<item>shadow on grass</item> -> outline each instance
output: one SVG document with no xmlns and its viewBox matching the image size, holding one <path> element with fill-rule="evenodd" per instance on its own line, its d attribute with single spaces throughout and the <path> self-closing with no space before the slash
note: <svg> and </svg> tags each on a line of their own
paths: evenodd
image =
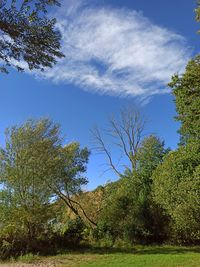
<svg viewBox="0 0 200 267">
<path fill-rule="evenodd" d="M 76 254 L 87 254 L 85 253 L 94 254 L 101 254 L 99 255 L 108 254 L 122 253 L 127 254 L 143 255 L 160 254 L 168 254 L 173 255 L 177 254 L 196 253 L 200 253 L 200 247 L 183 247 L 163 246 L 145 246 L 143 247 L 139 246 L 135 246 L 137 247 L 127 248 L 97 248 L 99 247 L 93 248 L 86 248 L 75 250 L 65 251 L 65 253 Z"/>
</svg>

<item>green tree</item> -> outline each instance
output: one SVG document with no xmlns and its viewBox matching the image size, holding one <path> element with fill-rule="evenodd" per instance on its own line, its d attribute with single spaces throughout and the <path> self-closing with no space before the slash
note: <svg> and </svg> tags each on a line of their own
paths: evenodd
<svg viewBox="0 0 200 267">
<path fill-rule="evenodd" d="M 181 140 L 179 149 L 172 152 L 167 156 L 162 164 L 158 166 L 153 176 L 154 182 L 153 181 L 154 198 L 158 205 L 160 205 L 171 218 L 171 226 L 175 239 L 179 239 L 182 242 L 200 242 L 200 229 L 199 225 L 200 211 L 199 207 L 200 181 L 199 171 L 200 161 L 199 162 L 200 154 L 199 146 L 200 130 L 200 80 L 199 76 L 200 68 L 200 55 L 198 55 L 189 61 L 184 72 L 181 76 L 177 74 L 173 76 L 169 86 L 173 89 L 173 93 L 175 97 L 175 101 L 177 114 L 176 118 L 181 124 L 179 132 L 181 135 Z M 196 11 L 196 20 L 200 22 L 200 1 L 198 1 Z"/>
<path fill-rule="evenodd" d="M 52 67 L 55 62 L 56 64 L 56 59 L 64 56 L 60 51 L 60 42 L 61 36 L 59 32 L 55 27 L 56 19 L 48 18 L 46 14 L 50 7 L 60 3 L 56 0 L 32 0 L 28 1 L 26 0 L 20 1 L 10 0 L 12 1 L 4 0 L 0 2 L 0 60 L 1 60 L 0 71 L 4 72 L 8 72 L 8 67 L 13 66 L 19 70 L 23 70 L 22 63 L 20 66 L 19 62 L 26 63 L 30 70 L 34 69 L 38 69 L 42 70 L 47 67 Z"/>
<path fill-rule="evenodd" d="M 59 141 L 57 136 L 58 130 L 57 126 L 54 126 L 47 120 L 36 122 L 30 121 L 19 127 L 12 127 L 6 131 L 6 143 L 5 148 L 2 148 L 0 152 L 1 166 L 0 170 L 1 186 L 1 222 L 3 225 L 1 229 L 5 232 L 8 228 L 13 231 L 13 238 L 15 238 L 18 232 L 17 238 L 21 235 L 25 241 L 28 249 L 33 245 L 35 239 L 45 232 L 47 226 L 47 222 L 51 219 L 50 204 L 51 194 L 50 190 L 46 187 L 45 180 L 45 176 L 49 174 L 50 163 L 52 164 L 53 158 L 50 159 L 50 154 Z"/>
<path fill-rule="evenodd" d="M 152 181 L 151 177 L 153 172 L 156 168 L 162 161 L 164 156 L 171 150 L 169 148 L 165 150 L 165 146 L 163 141 L 162 141 L 157 137 L 153 135 L 149 135 L 151 136 L 144 138 L 138 151 L 137 160 L 137 173 L 140 177 L 141 181 L 141 185 L 147 186 L 147 188 L 150 188 Z"/>
<path fill-rule="evenodd" d="M 139 220 L 138 213 L 139 215 L 139 208 L 138 202 L 135 197 L 135 192 L 129 177 L 124 177 L 115 182 L 111 183 L 105 186 L 104 192 L 104 198 L 101 212 L 99 217 L 97 230 L 98 230 L 98 239 L 104 239 L 112 245 L 119 239 L 133 243 L 137 241 L 143 226 Z"/>
<path fill-rule="evenodd" d="M 176 119 L 181 122 L 181 127 L 179 131 L 181 135 L 181 144 L 185 144 L 188 139 L 195 139 L 199 140 L 200 132 L 200 80 L 199 76 L 200 66 L 200 55 L 198 55 L 189 61 L 186 67 L 185 72 L 181 75 L 175 74 L 172 78 L 171 83 L 170 81 L 169 86 L 173 89 L 173 93 L 175 96 L 176 109 L 178 114 Z M 197 3 L 197 8 L 195 9 L 196 17 L 196 21 L 200 23 L 200 1 L 198 0 Z"/>
<path fill-rule="evenodd" d="M 150 242 L 155 241 L 159 242 L 162 241 L 166 234 L 165 229 L 162 222 L 164 218 L 162 212 L 152 199 L 152 175 L 154 171 L 160 163 L 162 163 L 164 157 L 169 151 L 169 147 L 167 150 L 165 147 L 164 142 L 154 135 L 150 135 L 149 137 L 144 138 L 138 150 L 137 157 L 137 167 L 136 172 L 130 173 L 132 186 L 134 189 L 134 202 L 138 202 L 138 214 L 137 216 L 142 226 L 141 239 L 144 232 L 149 243 Z"/>
<path fill-rule="evenodd" d="M 200 218 L 200 174 L 200 147 L 198 143 L 190 143 L 185 146 L 180 147 L 177 151 L 170 152 L 165 158 L 163 163 L 158 166 L 153 175 L 153 189 L 155 202 L 163 208 L 166 214 L 170 216 L 171 220 L 171 229 L 173 230 L 174 240 L 178 240 L 185 243 L 191 243 L 200 242 L 200 226 L 199 222 Z"/>
<path fill-rule="evenodd" d="M 152 200 L 151 190 L 152 182 L 152 174 L 155 169 L 162 161 L 164 156 L 168 151 L 164 147 L 164 143 L 154 136 L 149 136 L 142 141 L 137 152 L 137 165 L 136 169 L 132 171 L 128 168 L 120 180 L 105 187 L 105 198 L 99 225 L 104 229 L 104 231 L 112 237 L 114 242 L 115 239 L 119 238 L 127 240 L 131 242 L 143 242 L 162 241 L 165 235 L 163 224 L 162 222 L 164 218 L 160 209 Z"/>
<path fill-rule="evenodd" d="M 17 237 L 21 236 L 26 242 L 27 250 L 34 246 L 34 241 L 41 237 L 48 229 L 51 225 L 50 223 L 55 214 L 52 211 L 53 201 L 59 198 L 63 200 L 66 205 L 77 215 L 79 215 L 77 206 L 80 204 L 73 200 L 73 195 L 81 191 L 81 186 L 87 182 L 87 178 L 80 176 L 86 169 L 89 153 L 86 148 L 81 150 L 78 143 L 74 143 L 64 146 L 62 144 L 59 125 L 55 124 L 47 119 L 36 121 L 31 120 L 20 126 L 16 126 L 12 127 L 6 131 L 6 143 L 5 148 L 1 148 L 0 153 L 0 166 L 1 200 L 0 204 L 1 216 L 1 230 L 6 232 L 12 230 L 12 235 L 8 234 L 9 238 L 13 235 L 13 239 L 17 233 Z"/>
<path fill-rule="evenodd" d="M 55 198 L 62 200 L 73 213 L 81 219 L 82 215 L 91 225 L 96 226 L 96 224 L 93 219 L 88 216 L 80 202 L 81 198 L 80 196 L 82 192 L 82 186 L 87 184 L 87 178 L 82 175 L 85 173 L 87 166 L 89 155 L 90 154 L 87 148 L 80 149 L 80 144 L 73 142 L 63 147 L 59 147 L 58 151 L 52 151 L 51 154 L 55 161 L 53 166 L 51 167 L 50 172 L 45 178 L 46 186 L 50 189 L 53 194 Z"/>
<path fill-rule="evenodd" d="M 185 73 L 181 76 L 177 74 L 172 77 L 172 82 L 168 85 L 173 89 L 173 93 L 175 96 L 176 109 L 178 114 L 176 119 L 181 122 L 181 126 L 180 130 L 181 138 L 183 144 L 189 139 L 195 139 L 199 140 L 200 134 L 200 79 L 199 75 L 200 69 L 200 57 L 198 54 L 194 59 L 190 60 L 186 68 Z"/>
</svg>

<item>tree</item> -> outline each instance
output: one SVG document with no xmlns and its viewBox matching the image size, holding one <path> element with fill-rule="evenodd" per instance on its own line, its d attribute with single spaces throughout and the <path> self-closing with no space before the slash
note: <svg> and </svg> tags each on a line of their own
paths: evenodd
<svg viewBox="0 0 200 267">
<path fill-rule="evenodd" d="M 193 243 L 200 242 L 200 229 L 199 225 L 200 213 L 199 205 L 200 183 L 199 169 L 200 163 L 199 159 L 200 153 L 199 147 L 200 131 L 200 80 L 199 76 L 200 68 L 200 55 L 198 55 L 189 61 L 186 67 L 185 72 L 181 75 L 174 75 L 169 85 L 173 90 L 175 97 L 176 109 L 178 113 L 176 119 L 181 122 L 181 126 L 179 132 L 181 135 L 180 147 L 176 151 L 172 152 L 167 156 L 162 164 L 158 166 L 153 176 L 154 180 L 153 184 L 154 190 L 154 198 L 157 203 L 164 208 L 166 213 L 171 217 L 171 225 L 175 238 L 183 242 Z M 196 20 L 200 22 L 200 1 L 198 1 L 196 11 Z"/>
<path fill-rule="evenodd" d="M 18 238 L 22 239 L 26 244 L 24 249 L 33 249 L 34 243 L 45 231 L 48 227 L 48 222 L 52 217 L 50 201 L 51 197 L 51 191 L 46 187 L 45 180 L 45 176 L 49 171 L 50 165 L 48 153 L 57 142 L 56 134 L 57 132 L 56 127 L 52 127 L 49 121 L 46 120 L 36 123 L 29 121 L 20 127 L 13 127 L 6 130 L 6 144 L 5 148 L 1 148 L 0 155 L 1 164 L 0 169 L 1 195 L 1 230 L 6 231 L 12 231 L 9 236 L 9 240 L 13 236 L 14 240 L 10 240 L 15 243 Z"/>
<path fill-rule="evenodd" d="M 166 234 L 165 231 L 165 226 L 163 226 L 163 219 L 167 219 L 163 215 L 161 209 L 152 201 L 152 174 L 155 169 L 162 161 L 164 156 L 169 151 L 164 148 L 164 142 L 160 141 L 157 137 L 151 135 L 151 136 L 145 138 L 141 142 L 137 152 L 137 168 L 132 172 L 129 170 L 125 171 L 122 178 L 116 182 L 106 185 L 104 191 L 104 199 L 98 225 L 101 231 L 103 230 L 105 235 L 109 234 L 113 241 L 119 238 L 127 240 L 131 242 L 159 242 L 163 240 Z"/>
<path fill-rule="evenodd" d="M 5 148 L 1 148 L 0 153 L 0 172 L 1 194 L 0 204 L 1 218 L 1 230 L 12 228 L 12 232 L 24 237 L 28 249 L 33 246 L 34 242 L 50 227 L 53 203 L 57 199 L 61 199 L 78 217 L 81 204 L 73 199 L 74 195 L 80 192 L 83 184 L 87 183 L 87 179 L 80 175 L 85 172 L 89 154 L 86 148 L 81 150 L 78 143 L 74 143 L 64 146 L 62 144 L 59 125 L 55 124 L 47 119 L 37 121 L 31 120 L 27 121 L 24 125 L 12 127 L 6 131 L 6 143 Z"/>
<path fill-rule="evenodd" d="M 152 198 L 152 175 L 154 171 L 160 163 L 162 163 L 164 157 L 169 151 L 169 147 L 167 150 L 165 147 L 164 142 L 154 135 L 149 136 L 144 138 L 141 143 L 137 155 L 137 166 L 136 170 L 132 173 L 126 171 L 128 179 L 130 183 L 128 187 L 132 187 L 132 199 L 133 203 L 137 204 L 138 209 L 135 215 L 138 219 L 138 224 L 140 227 L 140 238 L 149 242 L 155 241 L 160 242 L 166 236 L 166 232 L 162 222 L 164 218 L 161 210 L 155 203 Z"/>
<path fill-rule="evenodd" d="M 171 237 L 177 242 L 178 240 L 184 243 L 200 243 L 200 226 L 199 222 L 200 218 L 200 158 L 200 148 L 199 143 L 191 143 L 191 142 L 185 146 L 181 146 L 177 151 L 170 152 L 165 158 L 162 164 L 158 166 L 153 175 L 153 193 L 155 202 L 162 207 L 167 215 L 170 216 L 172 234 Z"/>
<path fill-rule="evenodd" d="M 27 66 L 30 70 L 35 69 L 43 70 L 47 67 L 51 67 L 56 63 L 56 59 L 64 56 L 60 51 L 60 42 L 61 36 L 59 32 L 55 27 L 56 20 L 47 17 L 46 15 L 50 6 L 59 5 L 58 0 L 32 0 L 28 1 L 26 0 L 20 1 L 10 0 L 12 1 L 4 0 L 0 2 L 0 59 L 1 63 L 0 67 L 0 71 L 7 73 L 10 65 L 22 71 L 27 63 Z"/>
<path fill-rule="evenodd" d="M 153 135 L 147 136 L 149 137 L 144 138 L 138 150 L 137 163 L 137 169 L 136 173 L 139 178 L 140 182 L 140 186 L 144 188 L 144 191 L 146 191 L 146 195 L 149 195 L 151 190 L 152 180 L 152 174 L 156 167 L 163 161 L 163 157 L 171 150 L 169 148 L 165 149 L 165 145 L 163 141 L 162 141 L 157 137 Z"/>
<path fill-rule="evenodd" d="M 179 131 L 181 135 L 181 144 L 185 144 L 189 139 L 195 139 L 199 140 L 200 132 L 200 80 L 199 76 L 200 66 L 200 55 L 198 55 L 189 61 L 186 67 L 185 72 L 181 75 L 175 74 L 172 78 L 171 83 L 170 81 L 169 86 L 173 89 L 173 93 L 175 96 L 176 109 L 178 114 L 176 119 L 181 122 L 181 127 Z M 196 21 L 200 23 L 200 0 L 197 0 L 197 8 L 195 9 L 196 17 Z"/>
<path fill-rule="evenodd" d="M 139 212 L 139 207 L 137 199 L 136 201 L 135 189 L 132 185 L 132 180 L 128 177 L 123 177 L 117 181 L 109 184 L 105 186 L 104 191 L 104 198 L 102 203 L 102 207 L 99 218 L 98 222 L 97 231 L 97 235 L 98 239 L 105 238 L 107 242 L 111 242 L 111 246 L 119 239 L 133 243 L 134 241 L 138 242 L 140 233 L 143 226 L 140 221 L 138 216 Z"/>
<path fill-rule="evenodd" d="M 109 121 L 109 127 L 104 133 L 109 137 L 110 144 L 116 146 L 120 150 L 124 164 L 123 169 L 118 167 L 114 160 L 109 147 L 104 140 L 99 129 L 95 128 L 93 132 L 97 145 L 97 149 L 101 152 L 105 153 L 108 159 L 108 163 L 110 167 L 121 178 L 116 183 L 112 184 L 107 188 L 111 189 L 106 191 L 104 202 L 99 222 L 105 231 L 109 232 L 113 238 L 128 238 L 131 242 L 135 241 L 144 242 L 161 241 L 166 234 L 162 222 L 163 218 L 162 210 L 152 201 L 152 174 L 156 167 L 162 162 L 163 158 L 169 150 L 164 148 L 164 143 L 158 138 L 152 135 L 143 139 L 145 122 L 141 117 L 138 111 L 131 109 L 126 109 L 121 111 L 118 121 L 114 116 Z M 160 232 L 156 231 L 159 226 Z"/>
<path fill-rule="evenodd" d="M 58 151 L 52 151 L 51 154 L 56 160 L 54 165 L 52 167 L 55 172 L 52 176 L 51 172 L 46 178 L 45 181 L 46 181 L 46 185 L 52 192 L 56 198 L 61 199 L 74 214 L 79 217 L 83 216 L 91 225 L 96 226 L 96 224 L 93 219 L 88 216 L 83 207 L 79 201 L 81 198 L 80 196 L 82 192 L 81 187 L 87 183 L 87 178 L 81 175 L 86 171 L 86 166 L 88 162 L 89 152 L 87 148 L 80 149 L 80 144 L 74 142 L 62 147 L 60 147 Z"/>
<path fill-rule="evenodd" d="M 187 66 L 184 74 L 180 76 L 177 74 L 172 77 L 172 82 L 168 85 L 173 89 L 173 93 L 175 96 L 176 109 L 178 114 L 176 119 L 181 122 L 181 127 L 179 131 L 181 135 L 181 139 L 183 144 L 187 142 L 188 139 L 194 139 L 199 140 L 200 136 L 200 78 L 199 74 L 200 70 L 200 57 L 198 54 L 194 59 L 190 60 Z"/>
<path fill-rule="evenodd" d="M 137 167 L 137 156 L 138 150 L 140 146 L 145 125 L 145 121 L 141 117 L 140 113 L 136 110 L 128 108 L 123 109 L 125 110 L 121 110 L 120 115 L 118 121 L 113 115 L 109 121 L 109 125 L 108 129 L 104 132 L 110 140 L 110 144 L 118 148 L 121 155 L 121 161 L 124 160 L 123 165 L 124 169 L 129 169 L 132 173 Z M 123 172 L 118 167 L 120 160 L 116 165 L 112 155 L 111 150 L 104 140 L 102 134 L 96 126 L 92 132 L 96 146 L 96 150 L 100 152 L 105 154 L 108 160 L 109 169 L 112 169 L 119 177 L 123 177 Z"/>
</svg>

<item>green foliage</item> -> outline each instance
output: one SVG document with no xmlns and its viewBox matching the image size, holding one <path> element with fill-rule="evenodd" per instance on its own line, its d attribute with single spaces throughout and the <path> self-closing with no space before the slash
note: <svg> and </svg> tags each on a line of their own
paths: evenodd
<svg viewBox="0 0 200 267">
<path fill-rule="evenodd" d="M 133 198 L 131 194 L 131 187 L 129 181 L 130 180 L 126 178 L 122 178 L 117 182 L 110 185 L 107 189 L 107 194 L 102 213 L 98 226 L 98 230 L 100 231 L 100 236 L 104 237 L 105 234 L 107 239 L 112 238 L 113 242 L 118 238 L 125 239 L 130 239 L 128 233 L 127 234 L 128 229 L 133 228 L 136 223 L 137 219 L 136 215 L 138 208 L 137 202 L 133 202 Z"/>
<path fill-rule="evenodd" d="M 152 175 L 153 171 L 162 160 L 164 155 L 169 151 L 164 148 L 164 143 L 154 136 L 150 136 L 144 139 L 137 153 L 137 169 L 134 171 L 127 170 L 123 178 L 116 182 L 108 185 L 105 187 L 106 194 L 103 207 L 97 229 L 98 231 L 98 238 L 112 239 L 113 243 L 118 239 L 126 240 L 130 243 L 141 242 L 145 243 L 155 241 L 160 242 L 165 237 L 164 228 L 162 225 L 162 221 L 164 218 L 160 209 L 153 203 L 151 195 Z"/>
<path fill-rule="evenodd" d="M 163 163 L 156 170 L 154 174 L 154 198 L 158 205 L 162 207 L 170 218 L 171 232 L 171 239 L 184 243 L 200 243 L 200 227 L 199 223 L 200 217 L 199 201 L 200 191 L 200 148 L 199 144 L 200 132 L 200 80 L 199 76 L 200 68 L 200 55 L 198 55 L 189 61 L 184 72 L 181 76 L 177 74 L 173 76 L 169 86 L 173 89 L 173 93 L 175 97 L 176 109 L 178 113 L 176 119 L 182 123 L 179 131 L 181 135 L 180 147 L 175 151 L 170 153 L 165 159 Z M 200 15 L 200 1 L 198 1 L 196 11 L 196 19 L 199 23 Z"/>
<path fill-rule="evenodd" d="M 54 203 L 57 199 L 61 199 L 70 208 L 78 215 L 77 209 L 72 204 L 71 196 L 81 191 L 81 185 L 87 182 L 86 178 L 82 177 L 81 173 L 85 171 L 89 153 L 86 148 L 81 150 L 78 143 L 72 143 L 63 147 L 61 138 L 59 125 L 55 124 L 47 119 L 36 121 L 31 120 L 20 126 L 16 126 L 12 127 L 6 131 L 6 143 L 5 148 L 1 148 L 0 153 L 0 181 L 1 185 L 0 196 L 0 213 L 1 217 L 0 240 L 0 245 L 9 252 L 18 253 L 22 251 L 37 251 L 43 241 L 46 241 L 47 235 L 52 236 L 54 227 L 53 221 L 55 220 L 57 211 Z"/>
<path fill-rule="evenodd" d="M 152 171 L 159 165 L 165 155 L 169 152 L 169 148 L 167 149 L 164 148 L 164 142 L 162 141 L 157 137 L 153 135 L 149 135 L 151 136 L 147 137 L 143 140 L 138 152 L 137 159 L 138 157 L 138 172 L 142 175 L 148 177 L 152 176 Z"/>
<path fill-rule="evenodd" d="M 64 56 L 60 51 L 60 42 L 61 36 L 58 30 L 55 29 L 56 20 L 46 17 L 47 11 L 51 6 L 60 4 L 55 0 L 33 0 L 29 1 L 25 0 L 21 1 L 10 0 L 12 1 L 4 0 L 0 2 L 0 33 L 3 38 L 0 39 L 0 58 L 2 63 L 0 67 L 0 71 L 5 72 L 9 72 L 7 67 L 12 66 L 19 70 L 23 70 L 22 65 L 27 65 L 30 70 L 35 69 L 43 70 L 47 67 L 51 67 L 56 63 L 56 59 Z M 24 64 L 19 64 L 20 60 Z"/>
<path fill-rule="evenodd" d="M 29 254 L 21 255 L 17 258 L 17 261 L 24 263 L 32 263 L 38 261 L 39 261 L 40 258 L 38 254 L 28 253 Z"/>
<path fill-rule="evenodd" d="M 48 230 L 48 222 L 52 217 L 51 202 L 50 204 L 51 194 L 50 190 L 46 187 L 45 180 L 45 175 L 49 174 L 49 169 L 53 162 L 53 159 L 49 159 L 52 148 L 58 141 L 57 139 L 58 127 L 53 125 L 47 120 L 37 122 L 29 121 L 20 127 L 13 127 L 7 130 L 6 135 L 6 145 L 4 149 L 2 148 L 0 152 L 1 164 L 0 168 L 1 188 L 1 203 L 0 207 L 1 217 L 1 237 L 10 243 L 17 243 L 22 241 L 26 243 L 25 250 L 29 250 L 34 249 L 36 240 L 41 238 Z"/>
<path fill-rule="evenodd" d="M 79 218 L 77 218 L 73 220 L 68 220 L 67 225 L 67 229 L 65 235 L 67 241 L 71 243 L 74 247 L 78 246 L 80 242 L 83 238 L 84 231 L 85 227 L 85 225 L 81 219 Z"/>
<path fill-rule="evenodd" d="M 200 242 L 200 226 L 199 222 L 200 218 L 200 157 L 200 146 L 196 143 L 191 143 L 183 147 L 181 147 L 176 151 L 172 152 L 167 155 L 164 161 L 156 170 L 153 175 L 154 183 L 153 187 L 154 195 L 154 199 L 165 211 L 171 218 L 171 226 L 174 233 L 174 239 L 186 243 L 193 243 Z"/>
<path fill-rule="evenodd" d="M 200 78 L 199 74 L 200 70 L 200 57 L 198 54 L 194 59 L 190 60 L 187 66 L 184 74 L 180 76 L 176 74 L 172 77 L 172 81 L 169 85 L 173 90 L 175 97 L 176 109 L 178 114 L 176 119 L 181 122 L 181 126 L 180 131 L 182 138 L 182 143 L 185 143 L 189 139 L 195 139 L 199 140 L 200 134 L 200 108 L 199 110 L 200 102 Z"/>
<path fill-rule="evenodd" d="M 156 167 L 162 162 L 163 158 L 169 151 L 169 149 L 165 149 L 164 147 L 164 143 L 160 139 L 155 136 L 151 135 L 151 136 L 145 138 L 142 142 L 140 147 L 138 151 L 137 160 L 137 170 L 131 174 L 133 178 L 133 182 L 135 183 L 135 188 L 137 188 L 135 193 L 138 194 L 138 198 L 145 201 L 150 196 L 151 190 L 152 178 L 152 174 Z"/>
</svg>

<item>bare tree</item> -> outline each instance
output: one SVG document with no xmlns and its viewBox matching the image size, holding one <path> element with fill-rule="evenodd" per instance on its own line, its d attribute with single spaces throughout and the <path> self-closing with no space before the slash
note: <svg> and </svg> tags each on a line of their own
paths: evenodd
<svg viewBox="0 0 200 267">
<path fill-rule="evenodd" d="M 95 145 L 95 149 L 101 153 L 105 154 L 108 160 L 109 169 L 112 169 L 118 176 L 122 176 L 122 172 L 119 169 L 119 164 L 123 159 L 127 161 L 128 159 L 128 165 L 123 165 L 127 170 L 127 168 L 132 171 L 136 169 L 137 165 L 137 155 L 142 139 L 145 127 L 146 121 L 142 117 L 139 111 L 135 109 L 131 108 L 124 108 L 120 113 L 118 120 L 115 116 L 111 116 L 108 122 L 109 125 L 107 130 L 101 131 L 97 126 L 92 130 L 92 134 L 94 139 Z M 111 146 L 119 149 L 121 153 L 121 156 L 117 165 L 113 159 Z M 106 135 L 109 139 L 109 142 L 106 142 L 105 139 Z"/>
</svg>

